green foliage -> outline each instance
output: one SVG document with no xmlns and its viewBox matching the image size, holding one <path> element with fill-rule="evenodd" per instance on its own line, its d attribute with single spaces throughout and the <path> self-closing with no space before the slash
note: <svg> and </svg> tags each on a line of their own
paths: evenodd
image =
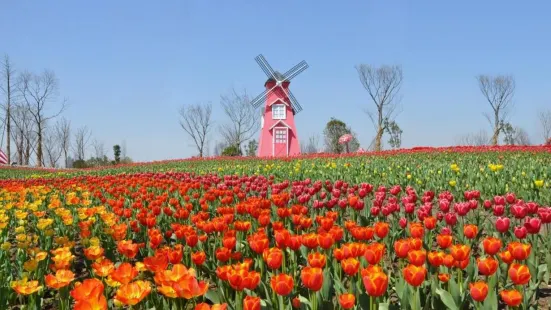
<svg viewBox="0 0 551 310">
<path fill-rule="evenodd" d="M 247 146 L 246 151 L 246 155 L 250 157 L 252 157 L 256 156 L 258 148 L 258 142 L 254 139 L 252 140 L 250 140 Z"/>
<path fill-rule="evenodd" d="M 352 132 L 350 127 L 346 125 L 347 124 L 335 118 L 331 118 L 331 120 L 327 124 L 324 130 L 325 142 L 326 148 L 326 152 L 339 154 L 344 153 L 346 149 L 344 145 L 339 143 L 339 139 L 342 135 L 347 134 L 352 134 L 353 138 L 349 143 L 349 152 L 355 152 L 359 147 L 359 143 L 355 134 Z"/>
<path fill-rule="evenodd" d="M 80 159 L 73 161 L 73 168 L 78 169 L 80 169 L 89 168 L 89 167 L 86 161 L 81 159 Z"/>
<path fill-rule="evenodd" d="M 234 145 L 230 145 L 223 150 L 221 155 L 224 156 L 241 156 L 242 154 L 241 150 L 238 146 Z"/>
<path fill-rule="evenodd" d="M 390 121 L 386 120 L 385 127 L 386 131 L 389 135 L 390 136 L 388 142 L 390 146 L 394 149 L 396 149 L 400 148 L 401 144 L 401 135 L 403 132 L 396 122 L 394 121 Z"/>
<path fill-rule="evenodd" d="M 115 163 L 120 163 L 121 147 L 119 145 L 115 145 L 113 146 L 114 154 Z"/>
</svg>

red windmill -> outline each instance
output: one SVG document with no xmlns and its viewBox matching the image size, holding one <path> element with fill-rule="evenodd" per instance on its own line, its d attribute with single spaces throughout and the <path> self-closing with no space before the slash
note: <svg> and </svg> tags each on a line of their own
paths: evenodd
<svg viewBox="0 0 551 310">
<path fill-rule="evenodd" d="M 258 150 L 258 156 L 263 156 L 267 157 L 276 156 L 287 156 L 300 154 L 300 150 L 297 131 L 295 124 L 294 116 L 303 109 L 289 89 L 290 80 L 309 67 L 304 60 L 283 74 L 273 70 L 272 68 L 262 55 L 258 55 L 255 59 L 269 79 L 264 83 L 266 90 L 250 102 L 255 108 L 260 107 L 263 102 L 265 106 L 262 112 L 261 131 Z"/>
</svg>

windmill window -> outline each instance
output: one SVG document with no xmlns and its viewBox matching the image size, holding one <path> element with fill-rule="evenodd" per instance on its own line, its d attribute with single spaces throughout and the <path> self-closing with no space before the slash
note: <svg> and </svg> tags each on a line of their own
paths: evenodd
<svg viewBox="0 0 551 310">
<path fill-rule="evenodd" d="M 272 105 L 272 118 L 275 119 L 286 119 L 286 112 L 285 105 L 283 104 L 276 104 Z"/>
</svg>

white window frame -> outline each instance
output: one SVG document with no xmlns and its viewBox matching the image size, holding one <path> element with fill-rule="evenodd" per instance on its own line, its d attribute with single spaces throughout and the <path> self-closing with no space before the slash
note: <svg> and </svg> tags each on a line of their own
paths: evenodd
<svg viewBox="0 0 551 310">
<path fill-rule="evenodd" d="M 275 127 L 273 128 L 272 137 L 272 156 L 275 156 L 276 136 L 277 131 L 280 130 L 285 131 L 286 146 L 285 155 L 288 156 L 289 154 L 289 128 L 287 127 Z"/>
<path fill-rule="evenodd" d="M 272 107 L 272 119 L 275 120 L 282 120 L 286 119 L 286 108 L 285 104 L 281 104 L 280 103 L 276 104 L 273 104 Z M 283 112 L 282 115 L 276 115 L 276 108 L 281 108 Z"/>
</svg>

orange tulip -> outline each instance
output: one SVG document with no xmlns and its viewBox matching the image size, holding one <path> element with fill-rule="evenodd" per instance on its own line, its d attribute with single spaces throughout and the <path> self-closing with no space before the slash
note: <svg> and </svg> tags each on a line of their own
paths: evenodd
<svg viewBox="0 0 551 310">
<path fill-rule="evenodd" d="M 389 231 L 389 224 L 385 222 L 376 222 L 374 226 L 375 234 L 381 239 L 382 239 L 388 235 Z"/>
<path fill-rule="evenodd" d="M 450 246 L 450 252 L 453 257 L 455 261 L 463 261 L 469 258 L 470 252 L 470 247 L 466 245 L 458 244 Z"/>
<path fill-rule="evenodd" d="M 519 306 L 522 302 L 523 296 L 522 298 L 522 294 L 518 291 L 514 289 L 510 290 L 504 290 L 500 292 L 500 295 L 503 301 L 510 307 L 515 307 Z"/>
<path fill-rule="evenodd" d="M 444 261 L 445 255 L 443 252 L 435 251 L 431 251 L 428 255 L 428 260 L 431 265 L 435 267 L 438 267 L 442 265 Z"/>
<path fill-rule="evenodd" d="M 412 238 L 423 238 L 424 234 L 424 228 L 423 224 L 416 222 L 412 223 L 411 223 L 409 228 L 410 234 Z"/>
<path fill-rule="evenodd" d="M 476 225 L 472 224 L 466 224 L 468 225 L 464 225 L 463 231 L 466 238 L 469 239 L 473 239 L 477 236 L 478 232 L 478 228 Z"/>
<path fill-rule="evenodd" d="M 137 254 L 140 248 L 143 247 L 143 244 L 133 243 L 133 241 L 131 240 L 122 240 L 117 243 L 117 248 L 119 252 L 123 255 L 128 258 L 134 258 Z"/>
<path fill-rule="evenodd" d="M 420 266 L 424 264 L 426 259 L 426 251 L 424 250 L 413 250 L 415 251 L 410 251 L 408 254 L 408 259 L 409 263 L 418 266 Z"/>
<path fill-rule="evenodd" d="M 409 239 L 410 250 L 421 250 L 423 246 L 423 240 L 419 238 L 409 238 L 408 241 Z"/>
<path fill-rule="evenodd" d="M 267 265 L 270 269 L 278 269 L 281 267 L 283 259 L 283 254 L 282 250 L 276 247 L 275 247 L 268 249 L 263 252 L 263 258 Z"/>
<path fill-rule="evenodd" d="M 146 268 L 150 271 L 154 273 L 163 270 L 165 270 L 168 266 L 169 263 L 167 254 L 162 252 L 158 252 L 153 256 L 144 258 L 143 262 Z"/>
<path fill-rule="evenodd" d="M 70 284 L 74 279 L 74 273 L 69 270 L 58 270 L 55 275 L 49 274 L 45 276 L 45 284 L 49 287 L 54 289 L 58 289 L 66 286 Z"/>
<path fill-rule="evenodd" d="M 328 233 L 322 233 L 318 234 L 318 243 L 320 247 L 324 249 L 328 249 L 332 247 L 335 241 L 332 234 Z"/>
<path fill-rule="evenodd" d="M 259 297 L 247 296 L 246 296 L 243 301 L 243 310 L 260 310 L 261 308 L 261 301 Z"/>
<path fill-rule="evenodd" d="M 378 243 L 372 243 L 367 246 L 365 251 L 364 254 L 365 259 L 367 260 L 369 264 L 374 265 L 378 264 L 381 260 L 383 256 L 385 251 L 385 247 L 384 244 Z"/>
<path fill-rule="evenodd" d="M 450 277 L 450 275 L 448 274 L 438 274 L 438 278 L 441 282 L 446 283 L 449 281 Z"/>
<path fill-rule="evenodd" d="M 453 238 L 451 235 L 440 234 L 436 236 L 437 243 L 441 249 L 446 249 L 452 244 Z"/>
<path fill-rule="evenodd" d="M 166 270 L 156 273 L 154 279 L 157 286 L 157 290 L 162 294 L 170 298 L 174 298 L 178 297 L 188 299 L 202 296 L 208 291 L 208 283 L 203 281 L 198 281 L 196 277 L 196 271 L 192 268 L 188 268 L 181 264 L 177 264 L 172 267 L 172 270 Z"/>
<path fill-rule="evenodd" d="M 509 243 L 507 248 L 508 250 L 511 254 L 514 259 L 520 261 L 524 260 L 528 258 L 531 252 L 531 245 L 529 244 L 525 244 L 518 242 L 514 241 Z"/>
<path fill-rule="evenodd" d="M 511 254 L 508 250 L 504 250 L 506 251 L 500 252 L 499 251 L 498 255 L 503 262 L 509 265 L 510 264 L 512 263 L 514 259 Z"/>
<path fill-rule="evenodd" d="M 151 291 L 151 287 L 150 282 L 146 281 L 138 280 L 139 281 L 132 282 L 121 286 L 116 292 L 115 299 L 123 304 L 132 306 L 137 304 L 147 296 Z"/>
<path fill-rule="evenodd" d="M 339 303 L 343 309 L 350 309 L 354 307 L 355 305 L 355 298 L 354 294 L 350 293 L 347 293 L 343 294 L 338 297 L 339 301 Z"/>
<path fill-rule="evenodd" d="M 205 252 L 201 251 L 196 252 L 192 253 L 191 258 L 194 264 L 198 266 L 199 266 L 203 265 L 206 260 L 206 256 Z"/>
<path fill-rule="evenodd" d="M 355 275 L 358 271 L 360 266 L 360 262 L 355 258 L 354 257 L 350 257 L 341 261 L 341 266 L 345 274 L 351 276 Z"/>
<path fill-rule="evenodd" d="M 283 296 L 289 295 L 292 292 L 294 284 L 293 278 L 289 275 L 281 273 L 281 274 L 276 275 L 271 277 L 270 283 L 272 290 L 277 294 Z"/>
<path fill-rule="evenodd" d="M 114 264 L 108 259 L 107 258 L 103 258 L 98 260 L 92 264 L 92 268 L 94 272 L 95 275 L 101 277 L 107 277 L 115 268 Z"/>
<path fill-rule="evenodd" d="M 394 248 L 396 256 L 400 258 L 406 258 L 410 249 L 409 240 L 405 239 L 398 239 L 394 244 Z"/>
<path fill-rule="evenodd" d="M 431 230 L 432 230 L 436 227 L 437 219 L 431 216 L 427 216 L 429 217 L 425 217 L 423 221 L 426 229 Z"/>
<path fill-rule="evenodd" d="M 455 267 L 463 270 L 467 268 L 470 262 L 470 259 L 466 259 L 462 261 L 455 261 L 454 264 Z"/>
<path fill-rule="evenodd" d="M 493 237 L 486 237 L 482 242 L 483 247 L 486 254 L 489 255 L 493 255 L 497 254 L 500 250 L 502 246 L 502 242 L 501 239 Z"/>
<path fill-rule="evenodd" d="M 26 278 L 23 279 L 18 281 L 15 281 L 11 282 L 11 286 L 18 294 L 23 295 L 29 295 L 34 293 L 42 289 L 43 287 L 39 285 L 39 281 L 29 281 L 28 282 Z"/>
<path fill-rule="evenodd" d="M 249 271 L 247 267 L 247 269 L 236 269 L 232 268 L 229 272 L 228 276 L 228 280 L 232 288 L 238 291 L 242 291 L 246 288 L 250 290 L 254 290 L 258 285 L 260 281 L 260 273 L 253 271 Z"/>
<path fill-rule="evenodd" d="M 104 250 L 102 247 L 98 246 L 91 246 L 91 247 L 84 249 L 84 254 L 87 259 L 92 261 L 97 259 L 103 256 L 104 252 Z"/>
<path fill-rule="evenodd" d="M 195 306 L 194 310 L 211 310 L 211 306 L 209 304 L 205 303 L 200 303 Z"/>
<path fill-rule="evenodd" d="M 427 269 L 423 266 L 416 266 L 411 264 L 409 265 L 403 269 L 403 274 L 405 281 L 412 286 L 416 287 L 421 285 L 424 281 L 427 273 Z"/>
<path fill-rule="evenodd" d="M 323 270 L 320 268 L 307 266 L 302 269 L 301 274 L 301 279 L 304 286 L 310 290 L 314 291 L 318 291 L 322 288 L 324 279 L 323 276 Z"/>
<path fill-rule="evenodd" d="M 488 293 L 489 289 L 487 283 L 483 282 L 477 282 L 473 283 L 470 283 L 470 293 L 473 300 L 480 302 L 484 301 Z"/>
<path fill-rule="evenodd" d="M 98 310 L 107 310 L 107 301 L 104 295 L 103 296 L 104 287 L 103 283 L 97 279 L 93 278 L 84 280 L 81 285 L 76 285 L 70 294 L 75 300 L 74 309 L 79 310 L 91 309 Z"/>
<path fill-rule="evenodd" d="M 372 272 L 362 277 L 362 278 L 367 294 L 374 297 L 378 297 L 384 295 L 387 289 L 388 285 L 388 279 L 387 275 L 383 272 Z"/>
<path fill-rule="evenodd" d="M 173 249 L 169 249 L 169 251 L 167 251 L 168 258 L 170 263 L 174 265 L 178 264 L 182 261 L 183 253 L 183 245 L 181 244 L 176 244 Z"/>
<path fill-rule="evenodd" d="M 509 277 L 514 284 L 519 285 L 524 285 L 528 284 L 531 278 L 530 270 L 529 270 L 528 266 L 516 263 L 512 263 L 510 266 L 508 273 Z"/>
<path fill-rule="evenodd" d="M 111 278 L 116 281 L 121 283 L 122 284 L 127 284 L 133 280 L 138 274 L 138 270 L 129 263 L 125 262 L 126 263 L 123 263 L 111 273 Z"/>
<path fill-rule="evenodd" d="M 477 259 L 477 263 L 478 269 L 480 274 L 487 276 L 493 275 L 497 270 L 498 266 L 498 261 L 492 257 L 488 257 L 484 259 Z"/>
<path fill-rule="evenodd" d="M 326 264 L 326 257 L 325 255 L 318 252 L 316 252 L 308 254 L 307 258 L 308 264 L 312 267 L 323 268 Z"/>
</svg>

